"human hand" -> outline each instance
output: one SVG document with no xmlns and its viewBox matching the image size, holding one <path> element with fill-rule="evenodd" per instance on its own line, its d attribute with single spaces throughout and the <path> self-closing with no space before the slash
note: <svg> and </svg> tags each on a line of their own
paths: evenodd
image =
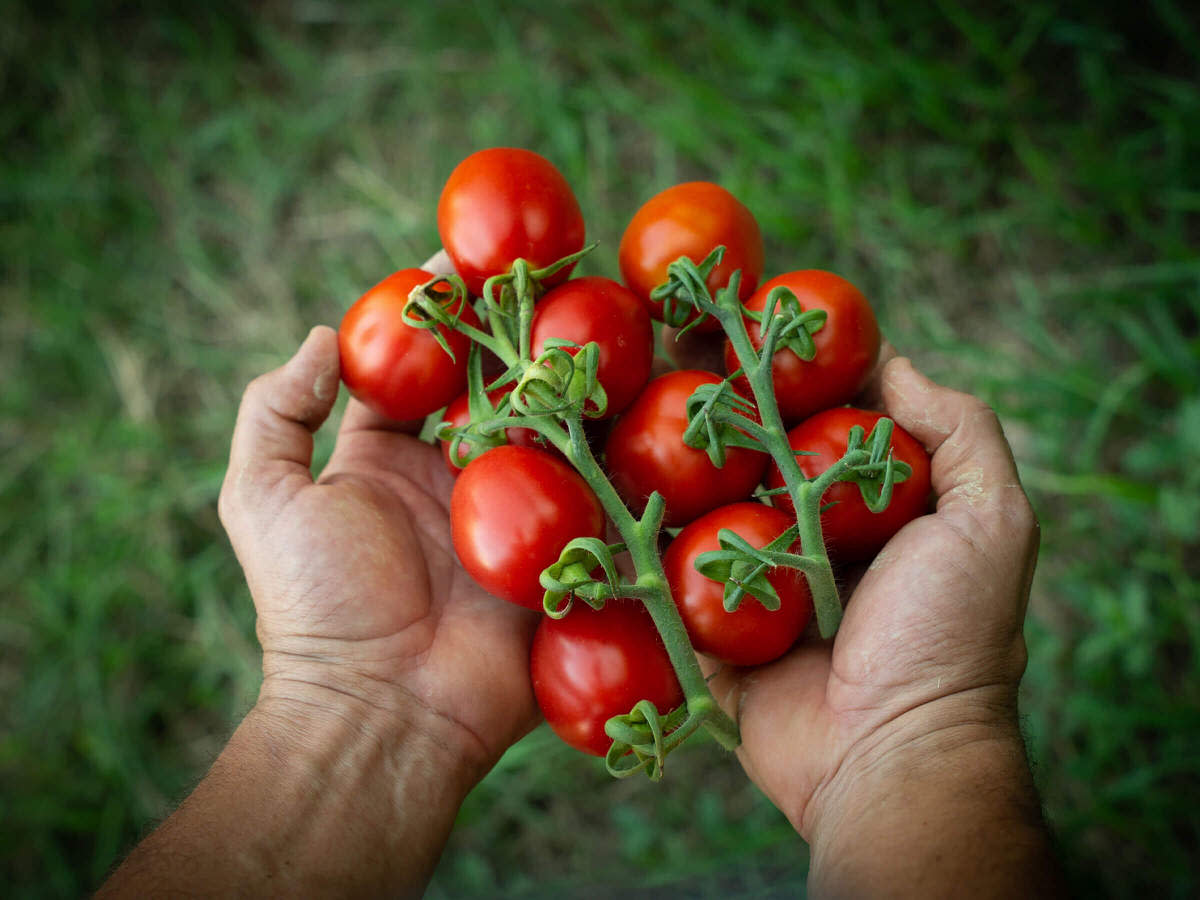
<svg viewBox="0 0 1200 900">
<path fill-rule="evenodd" d="M 980 401 L 930 382 L 905 359 L 894 358 L 878 369 L 867 402 L 882 409 L 930 450 L 937 511 L 909 523 L 882 550 L 845 601 L 845 616 L 834 640 L 805 642 L 777 662 L 752 670 L 720 669 L 710 682 L 715 696 L 739 722 L 743 743 L 737 754 L 748 774 L 813 846 L 814 870 L 833 856 L 846 868 L 898 841 L 926 826 L 925 841 L 894 856 L 918 872 L 928 870 L 923 850 L 943 848 L 927 826 L 948 816 L 970 834 L 979 834 L 980 822 L 1015 821 L 1028 834 L 1040 834 L 1042 828 L 1017 723 L 1017 688 L 1027 660 L 1022 628 L 1037 551 L 1038 527 L 996 415 Z M 979 797 L 987 798 L 983 810 L 966 808 Z M 861 880 L 858 888 L 888 884 Z"/>
<path fill-rule="evenodd" d="M 258 635 L 263 648 L 264 683 L 259 703 L 359 716 L 343 710 L 345 703 L 385 714 L 371 718 L 429 732 L 448 760 L 460 761 L 478 777 L 538 719 L 528 674 L 528 650 L 537 615 L 487 595 L 462 569 L 451 545 L 447 506 L 453 482 L 438 450 L 413 436 L 420 423 L 390 423 L 351 399 L 344 415 L 332 457 L 315 483 L 310 471 L 314 433 L 329 415 L 339 387 L 337 334 L 330 328 L 315 328 L 288 364 L 253 381 L 244 396 L 233 441 L 229 470 L 220 496 L 220 513 L 247 578 L 258 615 Z"/>
</svg>

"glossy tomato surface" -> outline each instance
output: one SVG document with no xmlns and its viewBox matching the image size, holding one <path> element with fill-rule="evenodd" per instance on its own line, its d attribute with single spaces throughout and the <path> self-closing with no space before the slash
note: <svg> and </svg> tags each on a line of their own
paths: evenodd
<svg viewBox="0 0 1200 900">
<path fill-rule="evenodd" d="M 772 612 L 751 595 L 744 596 L 734 612 L 726 612 L 723 602 L 724 584 L 703 576 L 694 566 L 695 558 L 703 553 L 720 549 L 718 534 L 723 529 L 729 529 L 757 548 L 763 548 L 794 524 L 792 517 L 778 509 L 749 501 L 720 507 L 691 522 L 674 539 L 663 556 L 663 563 L 673 596 L 694 648 L 723 662 L 739 666 L 760 665 L 782 656 L 795 642 L 813 615 L 813 603 L 805 578 L 798 569 L 778 568 L 767 576 L 780 598 L 780 608 Z M 801 552 L 794 545 L 789 552 Z"/>
<path fill-rule="evenodd" d="M 557 450 L 532 429 L 521 427 L 511 427 L 504 430 L 506 440 L 509 444 L 539 449 L 561 458 Z M 469 392 L 464 392 L 448 405 L 442 417 L 442 421 L 456 427 L 466 425 L 470 421 L 469 408 Z M 457 476 L 463 469 L 450 460 L 450 440 L 438 440 L 448 469 Z M 510 386 L 503 386 L 488 392 L 488 397 L 494 408 L 510 391 Z M 460 459 L 466 457 L 469 452 L 469 442 L 462 442 L 459 446 Z"/>
<path fill-rule="evenodd" d="M 531 650 L 530 669 L 536 698 L 549 726 L 567 744 L 586 753 L 604 757 L 612 742 L 603 729 L 608 718 L 629 713 L 640 700 L 650 700 L 663 716 L 683 702 L 683 695 L 665 648 L 650 617 L 641 604 L 631 600 L 609 600 L 600 611 L 578 601 L 560 621 L 545 617 L 536 631 Z"/>
<path fill-rule="evenodd" d="M 874 312 L 863 294 L 850 282 L 833 273 L 820 270 L 802 270 L 778 276 L 763 284 L 745 304 L 748 309 L 761 312 L 771 291 L 781 284 L 795 293 L 803 310 L 818 309 L 829 314 L 824 326 L 813 335 L 816 353 L 812 360 L 804 361 L 788 348 L 777 350 L 772 363 L 772 372 L 777 404 L 785 424 L 791 425 L 816 412 L 851 402 L 863 386 L 878 359 L 881 337 Z M 725 370 L 731 373 L 741 365 L 728 339 L 725 344 Z M 760 324 L 747 320 L 748 333 L 756 349 L 761 347 Z M 743 377 L 735 382 L 740 392 L 749 393 L 748 383 Z"/>
<path fill-rule="evenodd" d="M 718 244 L 727 247 L 722 262 L 709 275 L 707 282 L 711 294 L 726 285 L 735 269 L 742 272 L 739 295 L 743 301 L 752 294 L 761 278 L 764 262 L 764 248 L 760 229 L 752 213 L 726 189 L 708 182 L 687 182 L 669 188 L 654 196 L 637 211 L 624 231 L 618 250 L 619 267 L 625 284 L 643 301 L 654 318 L 662 319 L 662 303 L 650 300 L 651 290 L 666 281 L 668 265 L 684 255 L 699 264 Z M 711 318 L 696 328 L 711 331 L 719 330 L 719 323 Z"/>
<path fill-rule="evenodd" d="M 545 348 L 546 342 L 552 338 L 569 340 L 581 345 L 595 340 L 599 348 L 598 378 L 606 393 L 607 405 L 603 418 L 609 418 L 624 410 L 642 389 L 649 377 L 654 353 L 654 336 L 650 318 L 645 308 L 635 295 L 619 283 L 603 277 L 584 277 L 571 280 L 548 292 L 537 304 L 532 322 L 531 347 L 535 359 Z"/>
<path fill-rule="evenodd" d="M 636 511 L 643 509 L 650 494 L 656 490 L 665 497 L 665 525 L 684 525 L 711 509 L 749 497 L 760 482 L 767 462 L 767 454 L 744 448 L 729 448 L 723 468 L 715 467 L 705 451 L 687 446 L 682 439 L 687 426 L 687 400 L 699 385 L 720 383 L 720 375 L 700 370 L 678 370 L 653 379 L 611 429 L 605 445 L 605 462 L 615 487 L 627 504 Z"/>
<path fill-rule="evenodd" d="M 440 196 L 437 215 L 441 243 L 472 295 L 479 295 L 487 278 L 510 271 L 513 261 L 522 257 L 536 270 L 582 249 L 585 237 L 585 227 L 579 204 L 567 180 L 549 160 L 532 151 L 515 148 L 491 148 L 469 155 L 451 173 Z M 570 265 L 545 282 L 549 286 L 560 283 L 569 277 Z"/>
<path fill-rule="evenodd" d="M 469 340 L 463 333 L 437 326 L 455 355 L 452 359 L 438 344 L 432 332 L 408 325 L 403 321 L 402 312 L 411 290 L 435 276 L 416 267 L 396 272 L 369 290 L 353 304 L 343 317 L 338 331 L 341 377 L 353 395 L 375 412 L 397 421 L 419 419 L 444 406 L 465 389 Z M 462 320 L 478 328 L 481 323 L 469 305 L 462 310 Z"/>
<path fill-rule="evenodd" d="M 490 593 L 515 604 L 541 611 L 544 591 L 539 582 L 541 571 L 557 560 L 563 547 L 575 537 L 603 537 L 605 521 L 601 504 L 585 481 L 565 462 L 541 450 L 505 444 L 483 454 L 463 469 L 454 486 L 449 510 L 453 544 L 465 571 Z"/>
<path fill-rule="evenodd" d="M 927 512 L 931 493 L 930 459 L 923 446 L 905 430 L 896 424 L 892 437 L 894 457 L 911 465 L 913 473 L 906 481 L 895 484 L 890 504 L 883 512 L 873 513 L 866 507 L 858 487 L 848 482 L 835 483 L 822 495 L 822 506 L 831 505 L 820 517 L 829 556 L 840 562 L 864 561 L 871 558 L 908 522 Z M 859 424 L 868 435 L 882 413 L 844 407 L 826 410 L 811 417 L 787 432 L 791 448 L 814 455 L 797 455 L 797 461 L 805 477 L 814 478 L 844 456 L 851 427 Z M 773 462 L 766 473 L 767 488 L 782 487 L 785 481 Z M 794 508 L 786 493 L 772 497 L 775 504 L 790 514 Z"/>
</svg>

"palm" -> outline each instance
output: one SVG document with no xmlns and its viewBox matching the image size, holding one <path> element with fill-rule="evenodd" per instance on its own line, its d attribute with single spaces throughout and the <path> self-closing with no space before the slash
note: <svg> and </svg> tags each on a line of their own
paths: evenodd
<svg viewBox="0 0 1200 900">
<path fill-rule="evenodd" d="M 782 660 L 753 672 L 723 672 L 714 680 L 714 690 L 727 707 L 737 707 L 744 743 L 739 753 L 749 774 L 802 828 L 804 813 L 813 794 L 844 768 L 850 754 L 898 731 L 915 710 L 927 719 L 943 698 L 1011 700 L 1025 663 L 1022 625 L 1037 548 L 1037 528 L 994 414 L 971 399 L 921 381 L 909 365 L 882 368 L 871 387 L 883 409 L 933 450 L 932 473 L 938 511 L 911 522 L 881 551 L 847 599 L 845 616 L 834 642 L 806 643 Z"/>
<path fill-rule="evenodd" d="M 346 412 L 333 458 L 316 483 L 302 483 L 260 540 L 258 552 L 242 553 L 260 616 L 259 631 L 265 652 L 318 652 L 384 684 L 398 686 L 437 713 L 460 724 L 482 744 L 487 756 L 496 756 L 534 723 L 536 712 L 528 675 L 528 647 L 536 616 L 485 594 L 459 566 L 450 539 L 448 504 L 453 481 L 437 449 L 390 428 L 354 402 Z"/>
</svg>

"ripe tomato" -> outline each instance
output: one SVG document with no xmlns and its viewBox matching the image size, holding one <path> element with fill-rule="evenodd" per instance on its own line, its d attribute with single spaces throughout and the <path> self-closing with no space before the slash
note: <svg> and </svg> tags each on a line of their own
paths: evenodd
<svg viewBox="0 0 1200 900">
<path fill-rule="evenodd" d="M 687 525 L 670 544 L 662 560 L 673 596 L 694 648 L 723 662 L 739 666 L 759 665 L 777 658 L 790 649 L 813 615 L 813 604 L 805 577 L 798 569 L 778 568 L 767 576 L 780 598 L 780 607 L 772 612 L 753 596 L 745 596 L 736 610 L 727 613 L 723 604 L 724 584 L 705 577 L 693 565 L 698 554 L 719 549 L 718 531 L 728 528 L 758 549 L 766 546 L 795 522 L 781 510 L 751 501 L 719 507 Z"/>
<path fill-rule="evenodd" d="M 712 294 L 728 283 L 731 273 L 740 269 L 742 273 L 739 296 L 743 301 L 752 294 L 761 276 L 764 262 L 764 250 L 760 229 L 752 213 L 728 191 L 718 185 L 706 182 L 687 182 L 667 189 L 654 196 L 637 211 L 624 231 L 619 247 L 619 266 L 626 285 L 643 301 L 654 318 L 662 319 L 662 304 L 649 299 L 652 289 L 666 281 L 668 264 L 685 255 L 698 264 L 718 245 L 725 245 L 726 251 L 721 264 L 714 268 L 706 281 Z M 721 326 L 710 318 L 697 330 L 716 331 Z"/>
<path fill-rule="evenodd" d="M 832 504 L 820 517 L 828 554 L 840 562 L 864 561 L 874 556 L 902 526 L 927 512 L 931 488 L 929 456 L 922 445 L 897 424 L 892 436 L 894 458 L 910 465 L 913 471 L 907 480 L 895 484 L 890 505 L 881 513 L 872 513 L 864 503 L 858 486 L 849 482 L 834 483 L 821 498 L 822 506 Z M 857 424 L 869 433 L 883 414 L 847 407 L 823 411 L 805 420 L 787 432 L 792 450 L 811 452 L 816 455 L 798 455 L 796 459 L 804 475 L 809 478 L 817 476 L 845 454 L 850 428 Z M 773 462 L 768 469 L 765 483 L 768 488 L 782 487 L 785 481 Z M 771 498 L 777 506 L 792 514 L 795 508 L 786 493 Z"/>
<path fill-rule="evenodd" d="M 665 497 L 665 525 L 683 525 L 715 507 L 748 498 L 761 479 L 767 460 L 766 453 L 738 447 L 728 449 L 723 468 L 714 467 L 705 451 L 687 446 L 682 439 L 688 424 L 685 402 L 699 385 L 720 383 L 719 375 L 699 370 L 678 370 L 654 378 L 615 424 L 605 444 L 606 463 L 614 485 L 627 504 L 637 511 L 643 508 L 651 492 L 656 490 Z"/>
<path fill-rule="evenodd" d="M 510 148 L 491 148 L 470 155 L 453 170 L 442 191 L 437 208 L 438 228 L 442 243 L 457 271 L 473 295 L 479 295 L 487 278 L 508 272 L 516 258 L 526 259 L 534 269 L 545 267 L 583 248 L 585 228 L 580 207 L 566 179 L 550 161 L 529 150 Z M 570 265 L 546 281 L 547 286 L 558 284 L 569 278 Z"/>
<path fill-rule="evenodd" d="M 397 421 L 419 419 L 444 406 L 465 388 L 470 339 L 462 333 L 438 325 L 438 330 L 454 352 L 453 359 L 439 346 L 432 332 L 406 324 L 401 315 L 411 289 L 433 278 L 433 274 L 416 267 L 396 272 L 369 290 L 353 304 L 344 316 L 339 328 L 339 348 L 342 379 L 354 396 L 376 412 Z M 479 320 L 470 305 L 464 307 L 460 319 L 479 328 Z"/>
<path fill-rule="evenodd" d="M 520 427 L 505 428 L 505 438 L 509 444 L 539 449 L 557 456 L 561 456 L 553 445 L 549 444 L 535 430 Z M 457 427 L 465 425 L 470 421 L 469 410 L 469 392 L 464 392 L 448 405 L 441 420 Z M 463 470 L 450 460 L 450 441 L 439 440 L 445 462 L 450 472 L 456 476 Z M 488 392 L 489 399 L 494 407 L 501 398 L 510 392 L 510 386 L 503 386 Z M 469 444 L 465 442 L 459 445 L 459 458 L 465 457 L 469 451 Z"/>
<path fill-rule="evenodd" d="M 683 702 L 683 694 L 663 643 L 648 613 L 639 601 L 610 599 L 600 611 L 578 602 L 563 619 L 543 618 L 536 631 L 531 649 L 530 668 L 535 696 L 549 726 L 567 744 L 591 755 L 604 756 L 612 743 L 604 731 L 604 723 L 613 716 L 627 714 L 640 700 L 650 700 L 663 716 Z"/>
<path fill-rule="evenodd" d="M 521 606 L 541 610 L 544 591 L 539 582 L 540 572 L 557 560 L 563 547 L 575 537 L 604 537 L 605 519 L 601 504 L 583 478 L 565 462 L 542 451 L 526 447 L 506 445 L 491 450 L 471 462 L 458 477 L 451 496 L 450 513 L 452 542 L 465 571 L 490 593 Z"/>
<path fill-rule="evenodd" d="M 571 280 L 545 294 L 535 307 L 531 338 L 532 353 L 535 358 L 544 350 L 546 341 L 551 338 L 571 340 L 581 345 L 594 340 L 599 346 L 598 378 L 607 395 L 607 408 L 602 418 L 610 418 L 625 409 L 643 387 L 649 377 L 654 353 L 654 337 L 650 317 L 637 297 L 619 283 L 603 277 L 584 277 Z"/>
<path fill-rule="evenodd" d="M 782 284 L 795 293 L 803 310 L 822 309 L 829 315 L 823 327 L 813 335 L 817 355 L 812 360 L 804 361 L 788 348 L 777 350 L 771 365 L 777 404 L 785 424 L 790 425 L 816 412 L 850 402 L 862 387 L 877 361 L 881 338 L 876 318 L 867 300 L 853 284 L 837 275 L 819 270 L 802 270 L 781 275 L 762 285 L 745 304 L 749 310 L 763 311 L 770 290 Z M 740 364 L 729 340 L 725 342 L 725 370 L 732 373 Z M 747 320 L 749 336 L 756 349 L 761 348 L 761 330 L 758 323 Z M 749 383 L 743 377 L 735 382 L 740 392 L 750 395 Z"/>
</svg>

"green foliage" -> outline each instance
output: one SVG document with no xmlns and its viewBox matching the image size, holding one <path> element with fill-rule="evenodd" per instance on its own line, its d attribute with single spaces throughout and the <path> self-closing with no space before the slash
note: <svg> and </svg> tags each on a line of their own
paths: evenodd
<svg viewBox="0 0 1200 900">
<path fill-rule="evenodd" d="M 985 15 L 972 4 L 807 3 L 801 13 L 739 3 L 495 4 L 274 3 L 253 17 L 232 3 L 167 14 L 71 3 L 12 10 L 0 31 L 0 136 L 0 597 L 0 871 L 13 894 L 68 896 L 84 892 L 202 773 L 258 687 L 252 608 L 214 510 L 237 400 L 247 379 L 281 362 L 313 323 L 333 323 L 366 287 L 435 250 L 434 203 L 449 168 L 471 150 L 498 143 L 533 147 L 555 160 L 575 185 L 599 250 L 581 270 L 613 276 L 619 231 L 638 204 L 665 185 L 696 176 L 722 181 L 756 213 L 769 239 L 767 269 L 825 267 L 854 279 L 878 307 L 890 339 L 941 380 L 983 395 L 1000 410 L 1043 523 L 1044 545 L 1031 610 L 1025 708 L 1039 783 L 1075 882 L 1086 895 L 1194 896 L 1200 831 L 1191 805 L 1200 788 L 1200 478 L 1195 449 L 1200 438 L 1200 176 L 1200 31 L 1182 3 L 1163 0 L 1123 12 L 1037 0 Z M 797 892 L 806 854 L 786 823 L 712 744 L 685 751 L 660 786 L 610 782 L 599 764 L 562 750 L 549 767 L 533 753 L 555 743 L 542 729 L 516 747 L 469 801 L 431 889 L 432 896 L 564 894 L 583 884 L 664 887 L 713 896 Z"/>
</svg>

